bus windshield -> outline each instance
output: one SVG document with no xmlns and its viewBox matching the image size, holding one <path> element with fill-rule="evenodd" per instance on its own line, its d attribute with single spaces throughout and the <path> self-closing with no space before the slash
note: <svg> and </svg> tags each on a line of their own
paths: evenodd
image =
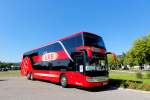
<svg viewBox="0 0 150 100">
<path fill-rule="evenodd" d="M 108 71 L 107 58 L 105 56 L 101 56 L 98 54 L 93 54 L 92 58 L 90 58 L 88 62 L 85 66 L 85 74 L 88 76 L 105 76 L 109 73 L 107 73 Z"/>
<path fill-rule="evenodd" d="M 107 69 L 107 65 L 106 58 L 104 57 L 100 57 L 97 55 L 93 55 L 93 56 L 90 60 L 89 58 L 89 63 L 86 67 L 86 71 L 105 71 L 109 69 Z"/>
<path fill-rule="evenodd" d="M 104 48 L 105 50 L 105 45 L 102 38 L 96 35 L 89 34 L 85 34 L 87 35 L 84 35 L 84 42 L 85 46 L 91 46 L 100 48 Z"/>
</svg>

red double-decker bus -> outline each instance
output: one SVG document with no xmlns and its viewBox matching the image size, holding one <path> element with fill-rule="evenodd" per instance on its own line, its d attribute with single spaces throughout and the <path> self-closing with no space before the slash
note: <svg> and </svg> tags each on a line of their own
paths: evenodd
<svg viewBox="0 0 150 100">
<path fill-rule="evenodd" d="M 92 87 L 103 86 L 108 84 L 108 72 L 107 55 L 106 50 L 103 39 L 99 36 L 95 34 L 87 32 L 78 32 L 80 33 L 72 34 L 74 35 L 59 40 L 42 47 L 26 52 L 23 55 L 21 66 L 21 75 L 27 77 L 27 79 L 31 80 L 36 79 L 47 80 L 52 82 L 59 83 L 63 86 L 61 87 L 67 87 L 68 85 L 72 85 L 84 87 Z"/>
</svg>

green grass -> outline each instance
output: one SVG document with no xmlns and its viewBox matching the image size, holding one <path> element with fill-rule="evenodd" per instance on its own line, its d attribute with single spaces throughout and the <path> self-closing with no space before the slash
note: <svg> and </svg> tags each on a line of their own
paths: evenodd
<svg viewBox="0 0 150 100">
<path fill-rule="evenodd" d="M 125 72 L 117 71 L 110 71 L 109 75 L 110 79 L 118 79 L 129 80 L 133 80 L 137 81 L 138 80 L 139 81 L 141 79 L 137 79 L 135 73 L 130 73 L 126 72 L 125 74 Z"/>
<path fill-rule="evenodd" d="M 150 71 L 128 71 L 116 70 L 112 70 L 114 71 L 110 71 L 109 75 L 110 81 L 110 85 L 120 87 L 135 89 L 143 90 L 148 91 L 150 91 L 150 79 L 149 74 L 146 73 L 150 73 Z M 140 78 L 139 76 L 139 73 L 141 73 L 143 74 L 140 74 Z M 138 76 L 137 78 L 137 74 L 138 72 Z"/>
<path fill-rule="evenodd" d="M 143 71 L 142 73 L 143 77 L 142 79 L 138 79 L 136 76 L 136 73 L 139 71 L 122 71 L 116 70 L 118 71 L 110 71 L 109 77 L 111 78 L 109 79 L 116 79 L 129 80 L 138 81 L 142 81 L 144 85 L 145 84 L 146 84 L 150 85 L 150 79 L 147 78 L 146 74 L 147 73 Z"/>
<path fill-rule="evenodd" d="M 0 77 L 20 77 L 20 70 L 16 70 L 18 71 L 8 71 L 0 72 Z"/>
</svg>

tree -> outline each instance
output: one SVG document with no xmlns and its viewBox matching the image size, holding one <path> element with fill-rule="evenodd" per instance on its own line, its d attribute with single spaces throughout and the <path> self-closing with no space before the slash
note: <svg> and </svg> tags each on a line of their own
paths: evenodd
<svg viewBox="0 0 150 100">
<path fill-rule="evenodd" d="M 2 68 L 11 69 L 12 64 L 14 66 L 19 66 L 21 64 L 19 63 L 15 63 L 3 62 L 0 61 L 0 70 Z"/>
<path fill-rule="evenodd" d="M 146 53 L 146 60 L 147 58 L 146 63 L 149 64 L 150 64 L 150 31 L 147 36 L 147 46 L 146 51 L 147 55 Z"/>
<path fill-rule="evenodd" d="M 134 58 L 133 50 L 130 49 L 126 54 L 126 57 L 125 55 L 123 65 L 125 66 L 130 65 L 131 66 L 136 65 L 136 61 L 135 63 Z"/>
<path fill-rule="evenodd" d="M 144 37 L 142 37 L 134 41 L 132 48 L 127 52 L 124 62 L 125 65 L 129 65 L 133 66 L 134 65 L 138 65 L 142 66 L 142 64 L 150 64 L 150 33 L 147 33 L 149 34 Z"/>
<path fill-rule="evenodd" d="M 124 62 L 126 55 L 127 54 L 123 53 L 122 54 L 117 56 L 117 62 L 120 67 L 124 65 Z"/>
<path fill-rule="evenodd" d="M 117 65 L 117 62 L 115 57 L 114 54 L 110 54 L 107 56 L 108 60 L 108 65 L 110 69 L 116 69 Z"/>
</svg>

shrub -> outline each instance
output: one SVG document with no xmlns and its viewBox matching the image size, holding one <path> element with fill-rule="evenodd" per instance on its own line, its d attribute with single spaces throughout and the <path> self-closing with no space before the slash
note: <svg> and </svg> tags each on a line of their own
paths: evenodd
<svg viewBox="0 0 150 100">
<path fill-rule="evenodd" d="M 128 88 L 135 89 L 137 88 L 138 84 L 139 83 L 133 82 L 129 82 L 128 85 L 129 85 Z"/>
<path fill-rule="evenodd" d="M 150 85 L 144 85 L 143 88 L 143 90 L 148 91 L 150 91 Z"/>
<path fill-rule="evenodd" d="M 136 88 L 137 89 L 138 89 L 142 90 L 144 87 L 144 85 L 142 84 L 138 84 Z"/>
<path fill-rule="evenodd" d="M 122 83 L 124 88 L 128 88 L 130 83 L 130 81 L 126 81 Z"/>
<path fill-rule="evenodd" d="M 141 81 L 127 80 L 121 80 L 115 79 L 111 79 L 109 85 L 111 86 L 120 87 L 133 89 L 137 89 L 141 90 L 150 91 L 150 85 L 145 84 Z"/>
<path fill-rule="evenodd" d="M 136 76 L 138 79 L 142 79 L 143 77 L 143 76 L 141 72 L 137 72 L 136 75 Z"/>
</svg>

